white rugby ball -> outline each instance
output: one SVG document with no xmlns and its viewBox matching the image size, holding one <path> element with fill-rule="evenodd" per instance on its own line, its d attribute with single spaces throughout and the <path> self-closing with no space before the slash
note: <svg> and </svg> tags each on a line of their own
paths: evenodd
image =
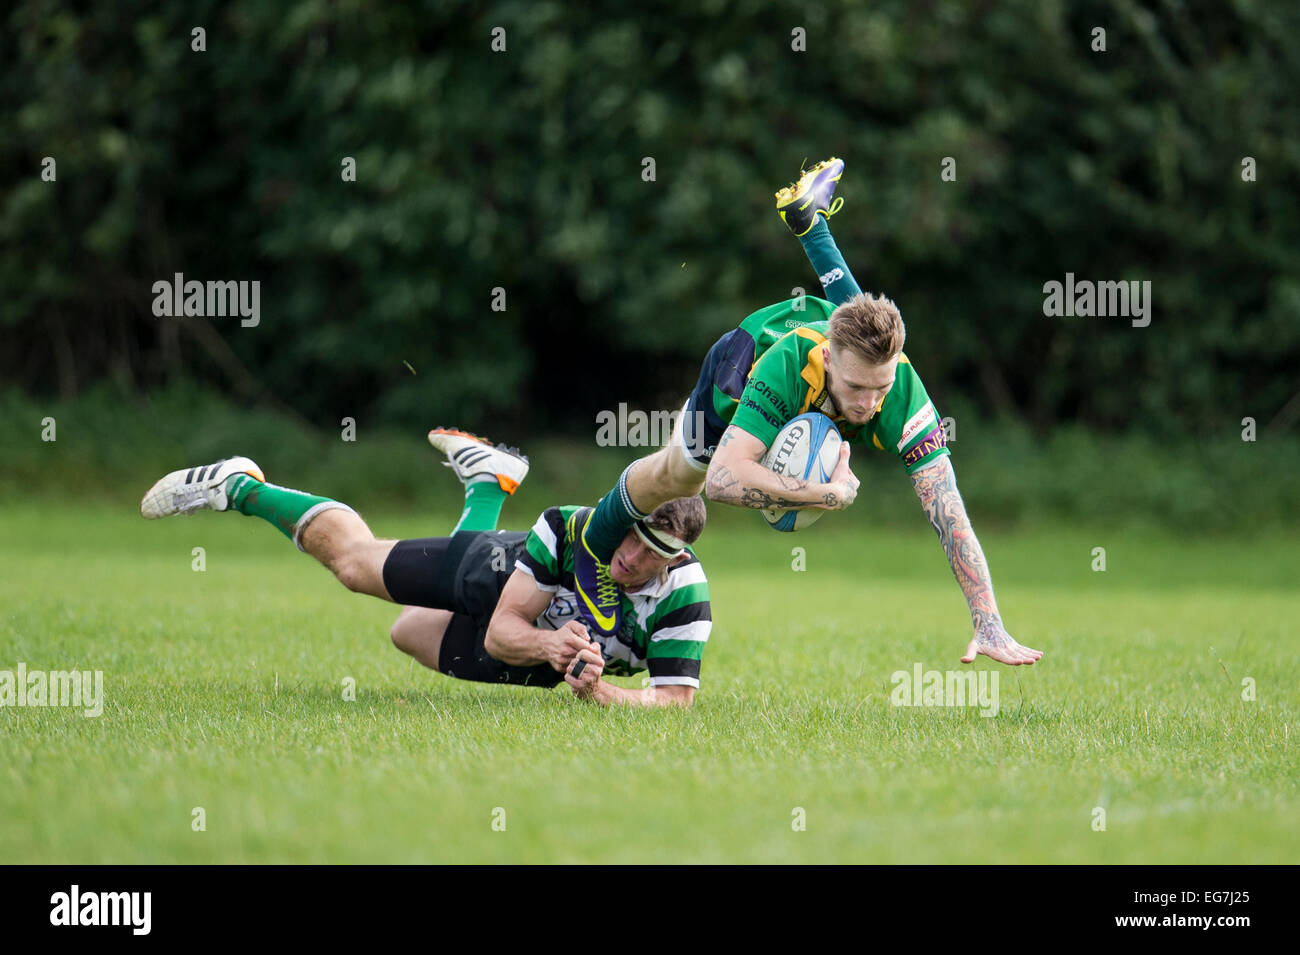
<svg viewBox="0 0 1300 955">
<path fill-rule="evenodd" d="M 761 462 L 763 466 L 779 474 L 820 483 L 828 482 L 838 462 L 842 438 L 831 419 L 819 412 L 809 412 L 793 418 L 779 431 Z M 773 529 L 785 532 L 802 530 L 815 522 L 826 512 L 818 508 L 795 510 L 768 508 L 761 511 L 764 518 Z"/>
</svg>

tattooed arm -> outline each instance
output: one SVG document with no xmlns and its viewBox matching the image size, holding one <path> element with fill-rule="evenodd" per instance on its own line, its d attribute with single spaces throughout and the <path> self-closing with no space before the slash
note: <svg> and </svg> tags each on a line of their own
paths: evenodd
<svg viewBox="0 0 1300 955">
<path fill-rule="evenodd" d="M 961 662 L 970 663 L 980 652 L 998 662 L 1011 665 L 1031 664 L 1041 657 L 1042 652 L 1019 645 L 1004 628 L 994 596 L 990 574 L 981 548 L 972 528 L 957 486 L 950 456 L 944 455 L 912 475 L 914 489 L 939 539 L 968 604 L 975 633 Z"/>
<path fill-rule="evenodd" d="M 849 469 L 847 442 L 842 445 L 840 460 L 830 482 L 820 483 L 797 479 L 775 473 L 762 465 L 761 460 L 767 450 L 762 440 L 733 425 L 724 432 L 707 472 L 705 492 L 710 500 L 748 508 L 827 509 L 842 509 L 848 507 L 856 497 L 858 482 Z"/>
</svg>

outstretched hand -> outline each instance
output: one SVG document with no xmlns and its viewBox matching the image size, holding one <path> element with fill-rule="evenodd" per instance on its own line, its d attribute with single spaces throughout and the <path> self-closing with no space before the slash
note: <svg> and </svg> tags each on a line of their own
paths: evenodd
<svg viewBox="0 0 1300 955">
<path fill-rule="evenodd" d="M 972 663 L 978 654 L 982 654 L 997 662 L 1009 665 L 1031 665 L 1043 656 L 1042 652 L 1019 644 L 1005 629 L 999 621 L 989 621 L 981 626 L 968 646 L 966 653 L 960 660 L 964 663 Z"/>
</svg>

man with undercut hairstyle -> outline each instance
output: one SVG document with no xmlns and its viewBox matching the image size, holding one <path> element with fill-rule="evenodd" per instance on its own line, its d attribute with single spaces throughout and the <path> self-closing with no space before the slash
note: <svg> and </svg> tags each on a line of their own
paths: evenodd
<svg viewBox="0 0 1300 955">
<path fill-rule="evenodd" d="M 331 571 L 348 589 L 405 605 L 390 633 L 396 646 L 430 668 L 459 679 L 549 688 L 565 681 L 577 697 L 600 704 L 690 705 L 699 682 L 702 653 L 712 627 L 709 594 L 704 571 L 689 546 L 702 534 L 705 506 L 696 494 L 666 501 L 630 526 L 610 557 L 606 597 L 620 604 L 621 628 L 592 636 L 578 617 L 573 580 L 574 530 L 590 514 L 588 507 L 548 507 L 527 533 L 495 530 L 502 504 L 528 474 L 528 459 L 515 449 L 497 446 L 466 432 L 438 428 L 428 436 L 466 487 L 466 506 L 452 536 L 379 541 L 356 512 L 341 502 L 268 483 L 258 465 L 243 456 L 174 472 L 157 481 L 141 502 L 141 515 L 151 519 L 206 510 L 233 511 L 266 520 Z M 629 675 L 648 670 L 647 687 L 626 689 L 603 679 L 603 674 Z"/>
<path fill-rule="evenodd" d="M 777 193 L 778 214 L 800 241 L 816 271 L 828 299 L 805 296 L 758 309 L 711 347 L 668 446 L 629 465 L 580 530 L 576 580 L 582 613 L 594 632 L 619 627 L 619 606 L 600 597 L 609 559 L 627 527 L 663 501 L 704 490 L 712 501 L 750 508 L 843 509 L 854 503 L 859 483 L 849 467 L 850 445 L 862 445 L 896 455 L 910 480 L 968 603 L 974 632 L 961 661 L 970 663 L 980 654 L 1007 665 L 1033 664 L 1043 653 L 1019 644 L 1005 629 L 995 600 L 989 570 L 958 491 L 942 421 L 904 349 L 905 330 L 898 307 L 886 297 L 862 293 L 831 236 L 826 219 L 838 211 L 844 199 L 832 197 L 845 165 L 834 157 L 805 172 L 797 183 Z M 844 439 L 837 466 L 827 482 L 799 480 L 770 471 L 761 462 L 777 433 L 791 419 L 810 410 L 828 415 Z"/>
</svg>

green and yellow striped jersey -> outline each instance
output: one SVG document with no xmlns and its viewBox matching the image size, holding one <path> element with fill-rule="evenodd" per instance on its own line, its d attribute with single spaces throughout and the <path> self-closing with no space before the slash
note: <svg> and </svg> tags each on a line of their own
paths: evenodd
<svg viewBox="0 0 1300 955">
<path fill-rule="evenodd" d="M 743 391 L 736 401 L 715 388 L 715 410 L 726 420 L 770 445 L 783 424 L 804 412 L 821 410 L 829 397 L 822 346 L 827 340 L 828 319 L 835 306 L 824 299 L 807 296 L 771 305 L 748 316 L 739 327 L 755 341 L 755 359 Z M 837 415 L 832 419 L 845 440 L 897 454 L 909 475 L 948 452 L 942 420 L 905 352 L 899 358 L 894 385 L 865 426 L 853 426 Z M 803 310 L 795 307 L 802 300 Z"/>
<path fill-rule="evenodd" d="M 711 630 L 711 610 L 707 582 L 699 559 L 688 549 L 688 558 L 670 566 L 665 577 L 654 579 L 635 591 L 622 593 L 623 623 L 618 633 L 606 639 L 593 631 L 592 635 L 601 644 L 607 673 L 626 676 L 648 668 L 650 685 L 687 685 L 698 688 L 701 657 Z M 558 629 L 579 614 L 574 584 L 572 543 L 567 536 L 566 522 L 579 506 L 558 506 L 544 510 L 532 528 L 516 561 L 516 567 L 532 575 L 540 589 L 553 593 L 551 607 L 537 623 Z"/>
</svg>

